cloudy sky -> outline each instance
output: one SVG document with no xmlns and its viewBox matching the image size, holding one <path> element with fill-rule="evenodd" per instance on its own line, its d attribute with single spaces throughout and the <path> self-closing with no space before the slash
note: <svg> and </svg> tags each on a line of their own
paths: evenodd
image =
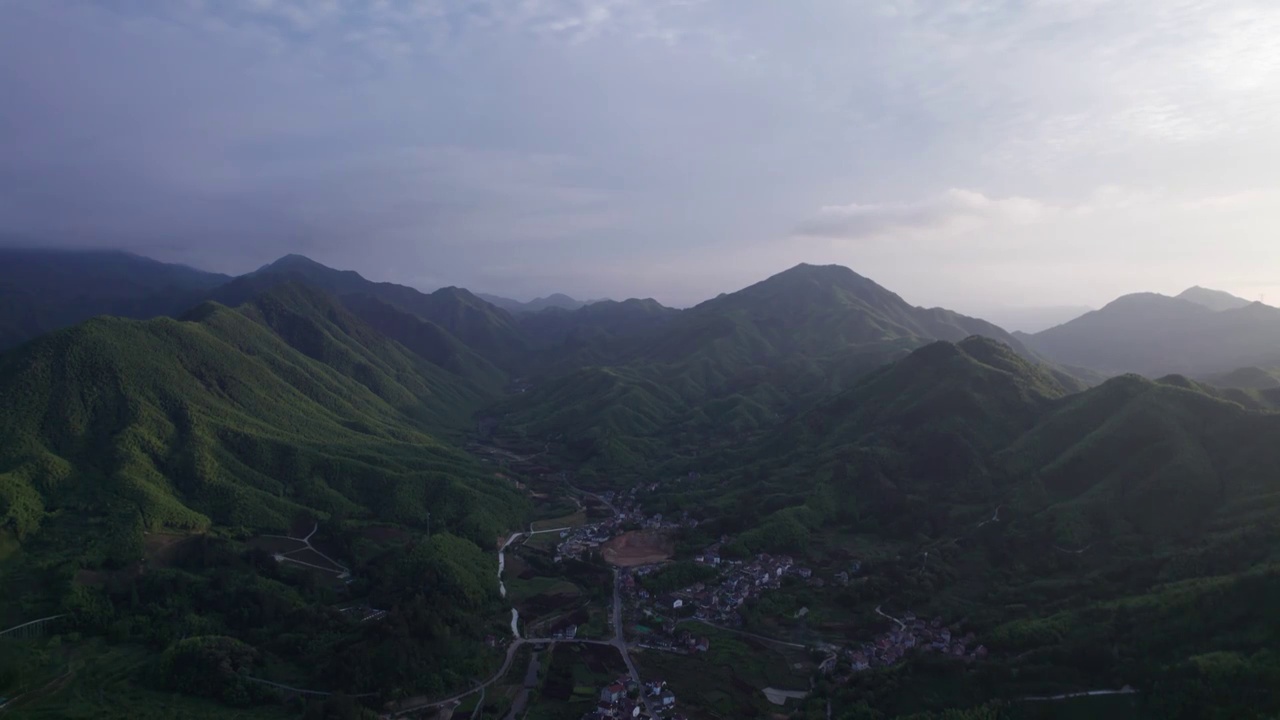
<svg viewBox="0 0 1280 720">
<path fill-rule="evenodd" d="M 1280 15 L 1272 0 L 0 0 L 0 232 L 9 242 L 115 247 L 224 272 L 244 272 L 289 252 L 427 290 L 452 283 L 524 299 L 556 290 L 587 297 L 649 296 L 682 305 L 743 285 L 800 262 L 846 264 L 918 303 L 981 313 L 1000 307 L 1097 304 L 1134 289 L 1175 293 L 1194 283 L 1280 300 Z"/>
</svg>

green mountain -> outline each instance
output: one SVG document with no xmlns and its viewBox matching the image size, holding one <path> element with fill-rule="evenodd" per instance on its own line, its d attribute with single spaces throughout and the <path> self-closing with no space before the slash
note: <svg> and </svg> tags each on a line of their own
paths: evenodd
<svg viewBox="0 0 1280 720">
<path fill-rule="evenodd" d="M 626 358 L 633 349 L 631 342 L 639 337 L 650 337 L 660 332 L 679 315 L 680 311 L 666 307 L 651 299 L 630 299 L 623 301 L 599 301 L 575 310 L 552 308 L 522 315 L 518 319 L 521 328 L 537 351 L 538 366 L 577 366 L 609 363 Z"/>
<path fill-rule="evenodd" d="M 700 452 L 772 426 L 880 366 L 930 342 L 981 335 L 1004 342 L 1031 357 L 1016 339 L 994 325 L 942 309 L 915 308 L 879 285 L 843 267 L 801 265 L 749 287 L 679 312 L 635 301 L 621 333 L 608 333 L 585 320 L 594 312 L 618 312 L 624 304 L 599 303 L 574 312 L 576 339 L 593 332 L 591 342 L 577 344 L 571 368 L 545 372 L 528 392 L 501 408 L 508 430 L 528 438 L 561 438 L 574 457 L 615 466 L 642 466 L 680 449 Z M 560 319 L 549 312 L 530 317 L 527 327 Z M 552 338 L 569 337 L 560 347 L 574 347 L 575 336 L 562 332 Z"/>
<path fill-rule="evenodd" d="M 0 418 L 4 521 L 21 539 L 39 535 L 43 527 L 126 515 L 135 529 L 127 547 L 140 543 L 142 530 L 206 530 L 216 525 L 285 530 L 300 511 L 423 523 L 430 507 L 450 507 L 446 522 L 469 527 L 477 540 L 502 531 L 482 501 L 485 492 L 507 503 L 507 494 L 481 479 L 468 459 L 432 435 L 461 427 L 482 399 L 433 366 L 376 333 L 320 293 L 302 286 L 281 286 L 235 310 L 211 303 L 196 308 L 182 320 L 99 319 L 52 334 L 0 358 L 0 375 L 7 412 Z M 88 551 L 85 563 L 124 562 L 129 556 L 113 546 Z"/>
<path fill-rule="evenodd" d="M 509 481 L 498 479 L 457 448 L 472 413 L 488 396 L 374 330 L 329 297 L 310 286 L 284 283 L 234 309 L 206 302 L 179 319 L 98 318 L 42 337 L 0 357 L 0 549 L 0 569 L 7 588 L 0 616 L 10 623 L 65 611 L 77 630 L 144 647 L 207 678 L 207 690 L 172 686 L 235 705 L 254 702 L 265 690 L 243 679 L 246 674 L 350 693 L 445 692 L 488 670 L 481 639 L 504 610 L 493 583 L 493 538 L 525 523 L 526 502 Z M 387 633 L 356 624 L 333 608 L 352 592 L 387 611 Z M 210 676 L 227 648 L 237 648 L 241 672 Z M 270 535 L 309 536 L 321 553 Z M 293 553 L 296 563 L 271 555 Z"/>
<path fill-rule="evenodd" d="M 1186 299 L 1146 293 L 1125 296 L 1096 311 L 1059 326 L 1031 335 L 1021 336 L 1030 349 L 1056 363 L 1087 368 L 1107 374 L 1133 372 L 1152 377 L 1173 373 L 1196 375 L 1225 372 L 1239 367 L 1280 362 L 1280 310 L 1257 302 L 1233 309 L 1216 310 Z"/>
<path fill-rule="evenodd" d="M 206 291 L 229 280 L 228 276 L 200 271 L 181 265 L 167 264 L 119 251 L 59 250 L 0 248 L 0 352 L 50 331 L 69 326 L 97 315 L 111 315 L 140 318 L 177 313 L 196 303 Z"/>
<path fill-rule="evenodd" d="M 524 337 L 510 314 L 482 300 L 464 289 L 449 287 L 427 294 L 406 286 L 368 281 L 355 272 L 334 270 L 300 255 L 289 255 L 210 292 L 209 298 L 227 305 L 236 305 L 281 282 L 302 282 L 318 288 L 346 303 L 350 300 L 357 306 L 369 310 L 368 298 L 442 328 L 492 365 L 508 371 L 523 362 L 528 350 Z"/>
<path fill-rule="evenodd" d="M 1267 599 L 1280 591 L 1280 481 L 1271 470 L 1280 459 L 1280 415 L 1244 396 L 1173 376 L 1155 382 L 1128 374 L 1084 390 L 989 339 L 973 338 L 957 343 L 933 343 L 863 377 L 851 387 L 789 421 L 775 435 L 675 466 L 705 474 L 669 497 L 661 512 L 695 512 L 702 538 L 731 537 L 724 553 L 786 552 L 818 567 L 839 568 L 853 554 L 875 565 L 864 580 L 825 591 L 794 589 L 787 598 L 746 611 L 763 624 L 772 607 L 810 607 L 817 617 L 837 617 L 863 607 L 850 631 L 876 619 L 872 606 L 910 610 L 923 617 L 959 618 L 999 660 L 962 673 L 965 688 L 985 687 L 981 693 L 956 693 L 959 672 L 921 659 L 900 670 L 867 674 L 831 694 L 847 706 L 874 697 L 885 716 L 1004 698 L 1130 685 L 1142 690 L 1151 717 L 1202 717 L 1215 708 L 1280 709 L 1280 698 L 1264 690 L 1280 665 L 1268 649 L 1280 630 Z M 1234 663 L 1233 679 L 1203 675 L 1208 659 Z"/>
<path fill-rule="evenodd" d="M 456 287 L 426 294 L 290 256 L 246 276 L 206 286 L 148 321 L 104 316 L 43 335 L 0 356 L 0 575 L 8 591 L 0 602 L 4 624 L 65 611 L 70 630 L 133 656 L 129 687 L 169 703 L 176 691 L 244 709 L 268 697 L 258 679 L 364 697 L 370 706 L 418 695 L 445 697 L 491 674 L 503 655 L 481 641 L 507 629 L 511 612 L 494 584 L 493 542 L 534 519 L 574 512 L 544 479 L 546 468 L 569 471 L 579 486 L 623 488 L 642 477 L 644 511 L 697 519 L 675 532 L 679 560 L 718 542 L 726 558 L 783 553 L 815 572 L 741 605 L 748 631 L 805 643 L 855 641 L 889 624 L 880 611 L 941 617 L 975 634 L 991 656 L 966 664 L 917 653 L 895 666 L 818 680 L 801 714 L 825 718 L 826 701 L 861 718 L 975 707 L 986 701 L 1131 685 L 1148 717 L 1247 717 L 1252 710 L 1275 712 L 1280 571 L 1280 384 L 1269 372 L 1277 310 L 1258 304 L 1214 310 L 1186 299 L 1139 294 L 1037 335 L 1018 335 L 948 310 L 919 308 L 845 267 L 803 265 L 683 311 L 638 299 L 511 313 Z M 37 663 L 0 641 L 0 691 L 65 654 L 58 639 Z M 496 433 L 501 473 L 461 452 L 479 418 Z M 1083 382 L 1063 365 L 1152 371 Z M 554 575 L 535 548 L 521 555 L 522 572 Z M 351 606 L 386 613 L 366 624 L 339 610 Z M 517 479 L 549 513 L 535 517 Z M 521 475 L 522 443 L 539 469 Z M 993 712 L 1033 712 L 1017 701 Z"/>
</svg>

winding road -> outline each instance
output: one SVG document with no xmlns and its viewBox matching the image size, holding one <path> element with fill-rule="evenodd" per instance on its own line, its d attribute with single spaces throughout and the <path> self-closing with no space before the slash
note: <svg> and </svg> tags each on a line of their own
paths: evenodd
<svg viewBox="0 0 1280 720">
<path fill-rule="evenodd" d="M 891 620 L 899 625 L 900 630 L 906 630 L 906 624 L 901 620 L 882 612 L 880 605 L 875 608 L 875 613 L 881 616 Z"/>
<path fill-rule="evenodd" d="M 630 649 L 624 637 L 621 612 L 621 583 L 616 568 L 613 574 L 613 603 L 612 618 L 615 636 L 610 640 L 523 638 L 519 632 L 519 612 L 513 605 L 511 624 L 513 639 L 508 648 L 503 664 L 494 675 L 471 689 L 442 700 L 411 699 L 404 702 L 399 709 L 390 713 L 390 717 L 399 717 L 409 714 L 455 705 L 476 692 L 485 693 L 487 689 L 507 675 L 519 648 L 526 644 L 537 645 L 557 643 L 604 645 L 615 647 L 620 653 L 632 679 L 637 685 L 641 685 L 640 677 L 630 655 Z M 500 595 L 505 598 L 507 593 L 502 576 L 505 569 L 505 551 L 518 540 L 545 533 L 558 533 L 572 528 L 564 527 L 544 530 L 516 532 L 510 535 L 498 550 L 498 581 Z M 596 495 L 589 493 L 582 493 L 595 497 L 605 503 L 616 516 L 617 512 L 611 503 Z M 653 709 L 649 707 L 648 699 L 644 698 L 643 703 L 652 716 Z"/>
</svg>

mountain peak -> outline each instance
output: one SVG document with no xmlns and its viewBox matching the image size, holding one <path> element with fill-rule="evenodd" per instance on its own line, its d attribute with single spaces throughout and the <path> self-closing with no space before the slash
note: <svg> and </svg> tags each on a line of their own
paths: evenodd
<svg viewBox="0 0 1280 720">
<path fill-rule="evenodd" d="M 292 253 L 283 256 L 276 260 L 261 267 L 259 270 L 274 269 L 294 269 L 319 268 L 330 269 L 325 266 L 301 254 Z"/>
<path fill-rule="evenodd" d="M 800 263 L 790 268 L 773 276 L 773 278 L 807 278 L 825 280 L 832 280 L 865 279 L 846 266 L 835 264 L 818 265 L 806 263 Z"/>
<path fill-rule="evenodd" d="M 1198 285 L 1187 289 L 1176 297 L 1202 306 L 1215 311 L 1220 311 L 1243 308 L 1251 304 L 1251 301 L 1239 297 L 1223 291 L 1206 288 Z"/>
</svg>

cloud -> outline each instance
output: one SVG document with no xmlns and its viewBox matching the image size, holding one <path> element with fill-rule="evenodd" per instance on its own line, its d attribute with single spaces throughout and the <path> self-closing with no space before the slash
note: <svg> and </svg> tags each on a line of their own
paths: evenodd
<svg viewBox="0 0 1280 720">
<path fill-rule="evenodd" d="M 1222 263 L 1280 264 L 1280 214 L 1248 192 L 1270 193 L 1280 144 L 1273 122 L 1280 110 L 1280 5 L 1266 0 L 911 0 L 771 2 L 753 0 L 222 0 L 0 3 L 0 233 L 20 233 L 46 242 L 154 247 L 167 258 L 234 273 L 294 250 L 389 280 L 487 284 L 531 296 L 560 291 L 588 295 L 656 294 L 652 284 L 688 302 L 804 260 L 864 264 L 903 293 L 1010 291 L 1014 278 L 1062 267 L 1097 277 L 1132 259 L 1160 257 L 1192 274 L 1208 267 L 1196 245 L 1212 238 Z M 1054 270 L 1036 291 L 1078 292 L 1066 270 Z M 1103 303 L 1109 288 L 1061 302 Z M 971 287 L 937 281 L 962 274 L 975 277 Z M 821 242 L 777 242 L 793 232 Z M 883 248 L 919 250 L 910 261 Z M 939 269 L 926 281 L 921 257 Z"/>
<path fill-rule="evenodd" d="M 795 234 L 811 237 L 825 237 L 855 240 L 904 233 L 941 233 L 993 224 L 1028 224 L 1045 221 L 1061 212 L 1061 208 L 1031 198 L 1019 197 L 992 198 L 980 192 L 953 188 L 936 197 L 905 203 L 863 204 L 856 203 L 823 207 L 816 216 L 798 227 Z"/>
</svg>

